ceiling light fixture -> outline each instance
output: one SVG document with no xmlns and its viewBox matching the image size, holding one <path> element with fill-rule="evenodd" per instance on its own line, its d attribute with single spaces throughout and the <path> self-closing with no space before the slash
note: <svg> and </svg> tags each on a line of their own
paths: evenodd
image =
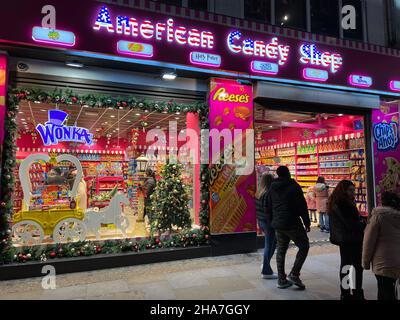
<svg viewBox="0 0 400 320">
<path fill-rule="evenodd" d="M 142 115 L 139 113 L 134 114 L 137 116 L 138 116 Z"/>
<path fill-rule="evenodd" d="M 128 120 L 125 122 L 130 123 L 131 123 L 131 120 Z"/>
<path fill-rule="evenodd" d="M 340 117 L 344 116 L 344 114 L 338 114 L 339 118 Z"/>
<path fill-rule="evenodd" d="M 162 74 L 162 79 L 164 80 L 171 81 L 176 79 L 177 78 L 177 74 L 173 72 L 166 72 Z"/>
<path fill-rule="evenodd" d="M 79 61 L 67 61 L 66 64 L 67 66 L 77 68 L 83 68 L 84 66 L 83 64 L 78 62 Z"/>
<path fill-rule="evenodd" d="M 293 122 L 297 122 L 299 121 L 295 119 L 294 121 L 293 119 Z"/>
<path fill-rule="evenodd" d="M 111 118 L 115 118 L 115 115 L 111 115 Z"/>
</svg>

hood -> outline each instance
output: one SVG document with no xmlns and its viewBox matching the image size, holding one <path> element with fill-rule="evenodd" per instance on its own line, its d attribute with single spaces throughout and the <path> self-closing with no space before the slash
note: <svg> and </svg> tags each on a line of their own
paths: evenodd
<svg viewBox="0 0 400 320">
<path fill-rule="evenodd" d="M 323 183 L 317 183 L 315 186 L 315 190 L 318 191 L 323 191 L 327 189 L 326 185 Z"/>
<path fill-rule="evenodd" d="M 400 219 L 400 211 L 390 207 L 378 207 L 373 210 L 372 215 L 391 216 Z"/>
<path fill-rule="evenodd" d="M 293 179 L 289 178 L 278 178 L 272 183 L 271 188 L 272 188 L 278 191 L 283 189 L 291 185 L 296 182 Z"/>
</svg>

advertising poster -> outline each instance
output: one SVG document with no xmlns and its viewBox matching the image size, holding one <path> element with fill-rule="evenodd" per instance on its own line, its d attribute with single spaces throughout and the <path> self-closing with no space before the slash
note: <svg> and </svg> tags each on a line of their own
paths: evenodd
<svg viewBox="0 0 400 320">
<path fill-rule="evenodd" d="M 380 205 L 380 197 L 382 192 L 387 191 L 400 193 L 400 169 L 399 116 L 400 107 L 398 103 L 382 103 L 380 110 L 375 110 L 373 113 L 373 132 L 374 150 L 375 172 L 375 187 L 377 198 L 377 205 Z"/>
<path fill-rule="evenodd" d="M 256 223 L 254 197 L 256 186 L 254 169 L 251 175 L 237 175 L 235 158 L 232 155 L 232 164 L 224 164 L 224 163 L 212 165 L 210 173 L 211 211 L 210 225 L 212 234 L 224 233 L 256 231 Z M 210 124 L 210 129 L 216 129 L 220 132 L 225 129 L 230 130 L 233 142 L 235 138 L 241 138 L 243 141 L 242 149 L 244 153 L 246 149 L 245 132 L 246 129 L 253 129 L 253 89 L 251 85 L 243 85 L 231 80 L 213 79 L 211 83 L 209 102 L 210 112 L 209 116 Z M 223 145 L 221 140 L 221 157 L 224 157 L 224 151 L 231 150 L 230 146 Z M 235 129 L 243 129 L 242 137 L 237 137 L 233 134 Z M 210 140 L 210 154 L 216 153 L 212 146 L 211 137 Z M 251 159 L 254 159 L 254 151 L 253 154 L 245 155 Z"/>
</svg>

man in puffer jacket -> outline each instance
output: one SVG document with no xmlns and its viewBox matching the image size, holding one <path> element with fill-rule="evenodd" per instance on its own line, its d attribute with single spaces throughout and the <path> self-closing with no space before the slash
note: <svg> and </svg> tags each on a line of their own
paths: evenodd
<svg viewBox="0 0 400 320">
<path fill-rule="evenodd" d="M 367 227 L 365 233 L 363 246 L 362 263 L 364 269 L 369 270 L 372 263 L 372 270 L 377 279 L 378 285 L 378 300 L 396 300 L 396 290 L 400 290 L 400 288 L 396 288 L 396 281 L 399 287 L 400 275 L 400 198 L 396 193 L 386 192 L 382 194 L 382 207 L 378 207 L 373 210 Z"/>
<path fill-rule="evenodd" d="M 272 183 L 268 197 L 268 209 L 272 227 L 276 230 L 277 246 L 277 251 L 278 287 L 282 289 L 287 288 L 294 284 L 301 289 L 305 289 L 305 286 L 299 278 L 301 269 L 307 257 L 309 249 L 309 240 L 307 234 L 310 230 L 310 219 L 308 213 L 307 204 L 301 188 L 297 182 L 291 178 L 288 167 L 282 166 L 277 169 L 278 179 Z M 285 272 L 285 258 L 291 239 L 299 249 L 291 272 L 288 277 Z"/>
</svg>

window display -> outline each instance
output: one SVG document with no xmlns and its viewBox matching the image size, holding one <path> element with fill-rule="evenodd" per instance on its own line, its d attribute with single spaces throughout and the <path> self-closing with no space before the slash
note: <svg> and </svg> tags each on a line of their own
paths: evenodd
<svg viewBox="0 0 400 320">
<path fill-rule="evenodd" d="M 263 112 L 260 107 L 256 112 L 257 131 L 261 133 L 256 146 L 256 160 L 258 173 L 264 172 L 266 167 L 273 173 L 279 165 L 285 165 L 289 168 L 293 178 L 299 183 L 306 195 L 308 188 L 315 186 L 318 177 L 322 176 L 332 191 L 336 186 L 338 182 L 345 179 L 353 181 L 356 187 L 356 203 L 361 215 L 368 215 L 367 184 L 364 134 L 362 117 L 358 116 L 329 114 L 293 113 L 268 110 Z"/>
<path fill-rule="evenodd" d="M 199 193 L 200 182 L 194 180 L 195 166 L 189 162 L 173 165 L 180 169 L 172 173 L 173 189 L 171 193 L 167 184 L 168 156 L 169 148 L 154 147 L 154 152 L 148 153 L 156 141 L 147 142 L 146 137 L 148 131 L 152 129 L 162 130 L 168 139 L 169 120 L 176 121 L 178 132 L 183 132 L 186 127 L 186 115 L 174 114 L 138 109 L 106 108 L 93 108 L 71 104 L 55 105 L 44 102 L 32 103 L 28 101 L 21 101 L 18 111 L 17 122 L 18 128 L 15 175 L 15 191 L 13 195 L 12 238 L 14 246 L 29 246 L 41 244 L 64 243 L 91 240 L 121 239 L 147 237 L 155 234 L 160 236 L 200 227 L 195 223 L 199 221 L 199 212 L 195 212 L 195 204 L 194 193 Z M 160 209 L 159 205 L 167 201 L 177 203 L 168 213 Z M 182 156 L 189 153 L 184 146 L 185 142 L 177 142 Z M 153 182 L 152 188 L 148 188 L 150 177 Z"/>
</svg>

